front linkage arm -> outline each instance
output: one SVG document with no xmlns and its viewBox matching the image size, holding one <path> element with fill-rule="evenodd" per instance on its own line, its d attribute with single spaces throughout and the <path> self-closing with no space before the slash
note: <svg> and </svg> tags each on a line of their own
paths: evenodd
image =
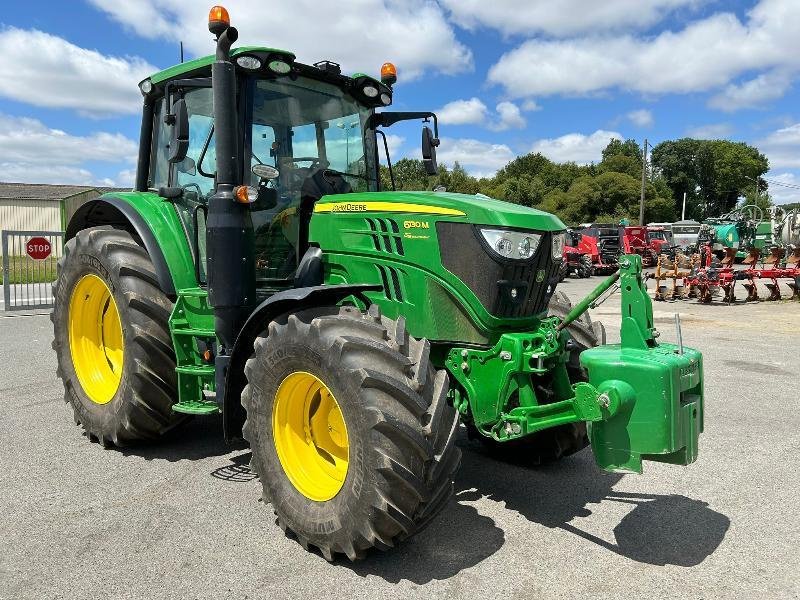
<svg viewBox="0 0 800 600">
<path fill-rule="evenodd" d="M 580 421 L 589 423 L 590 436 L 598 465 L 608 470 L 641 471 L 641 458 L 684 464 L 692 463 L 697 455 L 697 439 L 702 427 L 702 357 L 698 351 L 655 342 L 658 334 L 653 325 L 652 305 L 642 278 L 641 256 L 628 254 L 620 262 L 620 270 L 606 279 L 561 320 L 554 317 L 543 320 L 536 332 L 504 334 L 492 349 L 453 348 L 445 363 L 465 394 L 456 396 L 456 406 L 462 414 L 470 416 L 478 430 L 497 441 L 509 441 L 553 426 Z M 589 374 L 590 382 L 570 385 L 565 366 L 567 358 L 568 325 L 578 318 L 618 281 L 621 289 L 621 344 L 604 346 L 584 351 L 580 359 Z M 532 378 L 551 376 L 555 401 L 540 402 L 533 388 Z"/>
</svg>

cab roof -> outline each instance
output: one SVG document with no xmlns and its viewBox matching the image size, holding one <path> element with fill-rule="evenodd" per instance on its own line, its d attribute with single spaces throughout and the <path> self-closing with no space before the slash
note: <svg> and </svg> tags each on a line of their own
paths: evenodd
<svg viewBox="0 0 800 600">
<path fill-rule="evenodd" d="M 150 79 L 155 85 L 171 79 L 209 68 L 215 60 L 215 55 L 208 55 L 167 68 L 152 75 Z M 230 54 L 232 59 L 240 55 L 250 53 L 279 54 L 290 56 L 293 61 L 296 55 L 288 51 L 274 48 L 255 46 L 243 46 L 232 49 Z"/>
</svg>

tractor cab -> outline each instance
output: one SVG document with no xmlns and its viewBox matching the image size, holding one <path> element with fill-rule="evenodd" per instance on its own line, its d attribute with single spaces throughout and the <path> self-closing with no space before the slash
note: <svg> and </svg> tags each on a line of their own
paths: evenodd
<svg viewBox="0 0 800 600">
<path fill-rule="evenodd" d="M 260 296 L 291 287 L 299 264 L 308 247 L 309 224 L 315 203 L 324 196 L 379 191 L 378 140 L 382 139 L 389 165 L 388 145 L 379 127 L 414 118 L 436 118 L 431 113 L 375 113 L 375 109 L 391 106 L 396 69 L 390 62 L 382 65 L 382 82 L 363 74 L 344 76 L 338 64 L 326 60 L 309 66 L 296 62 L 293 53 L 262 47 L 247 47 L 230 50 L 235 109 L 229 117 L 236 120 L 232 168 L 244 203 L 249 205 L 248 215 L 253 227 L 255 276 Z M 139 84 L 145 100 L 143 139 L 152 138 L 152 148 L 142 149 L 140 158 L 149 162 L 146 169 L 140 168 L 137 186 L 171 198 L 189 235 L 195 242 L 195 261 L 201 283 L 206 282 L 206 229 L 209 201 L 216 191 L 219 127 L 215 120 L 211 71 L 215 57 L 208 56 L 158 73 Z M 436 136 L 426 127 L 423 131 L 427 163 L 435 165 Z"/>
</svg>

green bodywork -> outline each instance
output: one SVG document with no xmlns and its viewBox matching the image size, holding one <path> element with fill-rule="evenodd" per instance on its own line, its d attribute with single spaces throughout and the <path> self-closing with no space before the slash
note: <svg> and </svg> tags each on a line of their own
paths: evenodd
<svg viewBox="0 0 800 600">
<path fill-rule="evenodd" d="M 481 434 L 503 443 L 559 425 L 587 421 L 597 463 L 608 470 L 640 471 L 643 458 L 687 465 L 695 459 L 702 422 L 702 357 L 697 351 L 656 342 L 651 303 L 641 277 L 641 257 L 633 255 L 620 260 L 621 271 L 605 281 L 564 320 L 548 316 L 542 302 L 540 315 L 518 310 L 522 317 L 497 317 L 503 313 L 489 308 L 465 278 L 471 278 L 470 261 L 477 266 L 476 243 L 481 243 L 479 229 L 512 229 L 533 235 L 549 246 L 566 226 L 551 214 L 485 197 L 441 192 L 350 192 L 323 197 L 315 203 L 307 241 L 322 250 L 324 284 L 376 284 L 381 291 L 364 293 L 388 318 L 404 318 L 409 334 L 430 341 L 432 362 L 451 375 L 451 399 L 463 418 Z M 177 363 L 179 401 L 172 410 L 189 414 L 217 413 L 213 348 L 217 341 L 206 288 L 196 277 L 193 225 L 185 208 L 152 192 L 114 194 L 135 208 L 150 227 L 171 274 L 177 296 L 169 324 Z M 571 336 L 565 324 L 587 310 L 592 301 L 619 280 L 622 297 L 621 343 L 585 350 L 580 356 L 590 381 L 572 384 L 567 372 Z M 149 79 L 159 85 L 176 78 L 205 75 L 213 57 L 206 57 L 160 72 Z M 282 239 L 265 247 L 293 251 L 297 241 L 297 218 L 275 219 L 268 235 Z M 555 281 L 546 271 L 559 259 L 547 254 L 547 261 L 537 263 L 526 284 L 543 291 Z M 247 53 L 293 57 L 290 53 L 266 48 L 238 48 L 232 57 Z M 260 300 L 279 290 L 266 283 L 256 292 Z M 456 276 L 452 264 L 460 264 L 461 274 Z M 496 288 L 505 281 L 494 279 L 489 283 Z M 553 287 L 539 297 L 548 299 Z M 344 302 L 361 303 L 352 297 Z M 479 252 L 494 252 L 487 246 Z"/>
<path fill-rule="evenodd" d="M 589 373 L 589 383 L 570 384 L 566 369 L 568 333 L 556 317 L 541 315 L 520 319 L 499 319 L 489 314 L 469 288 L 442 265 L 436 223 L 461 222 L 486 226 L 557 232 L 565 226 L 553 215 L 482 197 L 430 192 L 382 192 L 325 197 L 318 204 L 311 221 L 310 241 L 322 248 L 326 284 L 369 283 L 384 285 L 390 269 L 397 275 L 383 291 L 366 294 L 391 318 L 404 317 L 410 334 L 432 340 L 435 366 L 447 369 L 455 383 L 452 398 L 463 419 L 485 435 L 499 441 L 517 439 L 549 427 L 580 421 L 590 422 L 590 436 L 598 464 L 608 470 L 641 471 L 642 458 L 688 465 L 697 457 L 697 440 L 702 427 L 702 360 L 699 352 L 686 348 L 679 355 L 675 346 L 655 343 L 650 299 L 641 280 L 641 257 L 631 256 L 621 262 L 622 272 L 608 279 L 575 311 L 575 317 L 587 309 L 590 302 L 619 279 L 623 306 L 621 344 L 603 346 L 582 352 L 580 360 Z M 192 250 L 175 205 L 150 192 L 115 195 L 132 204 L 151 226 L 172 274 L 178 297 L 169 323 L 177 360 L 179 401 L 174 410 L 190 414 L 217 413 L 213 364 L 202 355 L 215 339 L 212 311 L 205 290 L 195 280 Z M 546 378 L 553 395 L 546 398 L 536 396 L 535 379 Z"/>
</svg>

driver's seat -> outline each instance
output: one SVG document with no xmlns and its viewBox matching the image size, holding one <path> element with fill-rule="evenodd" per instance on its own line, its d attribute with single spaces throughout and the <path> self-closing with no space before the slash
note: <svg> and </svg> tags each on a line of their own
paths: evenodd
<svg viewBox="0 0 800 600">
<path fill-rule="evenodd" d="M 320 169 L 304 180 L 301 190 L 301 196 L 299 208 L 299 255 L 303 256 L 308 247 L 309 225 L 315 203 L 323 197 L 327 195 L 352 193 L 352 187 L 338 172 Z"/>
</svg>

